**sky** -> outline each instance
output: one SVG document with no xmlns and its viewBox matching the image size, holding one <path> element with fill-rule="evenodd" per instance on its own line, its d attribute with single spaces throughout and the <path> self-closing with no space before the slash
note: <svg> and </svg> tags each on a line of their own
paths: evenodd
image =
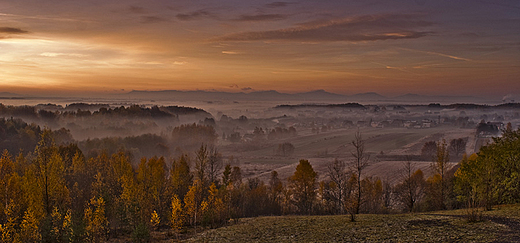
<svg viewBox="0 0 520 243">
<path fill-rule="evenodd" d="M 292 93 L 322 89 L 332 93 L 347 94 L 374 92 L 389 96 L 411 93 L 427 95 L 469 95 L 485 97 L 498 97 L 520 94 L 520 0 L 355 0 L 332 1 L 190 0 L 132 0 L 1 0 L 0 5 L 0 91 L 34 95 L 41 94 L 79 95 L 90 93 L 121 93 L 133 90 L 198 90 L 238 92 L 269 90 Z"/>
</svg>

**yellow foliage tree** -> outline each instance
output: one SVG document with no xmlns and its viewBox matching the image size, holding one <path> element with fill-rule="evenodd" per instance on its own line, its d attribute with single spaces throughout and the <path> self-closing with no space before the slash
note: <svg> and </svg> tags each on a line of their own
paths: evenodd
<svg viewBox="0 0 520 243">
<path fill-rule="evenodd" d="M 151 215 L 150 221 L 150 225 L 155 229 L 157 229 L 160 224 L 161 220 L 160 221 L 160 217 L 157 213 L 156 210 L 154 210 Z"/>
<path fill-rule="evenodd" d="M 181 201 L 180 200 L 177 196 L 177 195 L 172 196 L 171 205 L 172 209 L 171 214 L 171 219 L 170 221 L 172 229 L 177 235 L 184 223 L 184 218 Z"/>
<path fill-rule="evenodd" d="M 104 242 L 107 238 L 109 230 L 108 221 L 105 214 L 105 202 L 103 198 L 99 198 L 94 197 L 90 201 L 89 207 L 86 208 L 84 216 L 85 220 L 86 227 L 85 228 L 87 236 L 87 240 L 90 242 Z"/>
<path fill-rule="evenodd" d="M 195 180 L 193 184 L 190 188 L 184 199 L 185 207 L 186 214 L 190 220 L 191 224 L 196 226 L 200 220 L 201 214 L 201 204 L 203 200 L 203 188 L 202 184 L 199 180 Z"/>
<path fill-rule="evenodd" d="M 33 243 L 40 242 L 41 240 L 41 235 L 39 231 L 39 222 L 34 211 L 30 208 L 28 208 L 24 215 L 23 219 L 20 225 L 20 233 L 18 238 L 20 242 Z"/>
</svg>

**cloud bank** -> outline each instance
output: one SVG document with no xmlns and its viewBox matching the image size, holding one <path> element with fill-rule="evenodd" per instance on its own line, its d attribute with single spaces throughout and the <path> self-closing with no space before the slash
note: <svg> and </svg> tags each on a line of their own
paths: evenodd
<svg viewBox="0 0 520 243">
<path fill-rule="evenodd" d="M 433 25 L 433 23 L 422 20 L 420 15 L 403 14 L 395 15 L 390 15 L 369 15 L 338 19 L 317 21 L 303 23 L 291 28 L 264 31 L 246 32 L 235 33 L 215 38 L 215 41 L 259 41 L 274 40 L 322 42 L 331 41 L 349 41 L 353 42 L 385 40 L 400 39 L 411 39 L 425 37 L 433 32 L 424 30 L 425 28 Z"/>
</svg>

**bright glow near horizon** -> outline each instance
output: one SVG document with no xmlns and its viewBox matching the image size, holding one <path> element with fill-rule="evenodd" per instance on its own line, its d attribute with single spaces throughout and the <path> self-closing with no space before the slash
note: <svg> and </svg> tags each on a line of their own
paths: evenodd
<svg viewBox="0 0 520 243">
<path fill-rule="evenodd" d="M 486 96 L 500 97 L 507 94 L 520 94 L 520 2 L 510 0 L 485 1 L 429 2 L 420 0 L 391 2 L 380 0 L 339 2 L 333 1 L 266 2 L 250 1 L 175 1 L 158 0 L 152 1 L 59 1 L 7 0 L 0 4 L 0 91 L 27 93 L 80 92 L 120 92 L 124 89 L 159 90 L 163 89 L 240 91 L 249 90 L 276 90 L 284 92 L 296 92 L 324 89 L 330 92 L 346 94 L 372 91 L 387 95 L 397 95 L 407 93 Z"/>
</svg>

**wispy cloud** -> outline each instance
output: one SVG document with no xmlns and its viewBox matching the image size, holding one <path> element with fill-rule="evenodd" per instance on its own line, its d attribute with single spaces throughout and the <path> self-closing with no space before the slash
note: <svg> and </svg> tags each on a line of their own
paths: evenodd
<svg viewBox="0 0 520 243">
<path fill-rule="evenodd" d="M 285 7 L 291 4 L 295 4 L 291 2 L 271 2 L 273 3 L 266 4 L 263 6 L 270 8 L 278 8 Z"/>
<path fill-rule="evenodd" d="M 7 27 L 0 27 L 0 39 L 7 39 L 17 35 L 29 33 L 28 31 L 19 28 Z"/>
<path fill-rule="evenodd" d="M 24 30 L 23 30 L 19 28 L 7 27 L 0 27 L 0 33 L 9 34 L 24 34 L 29 32 Z"/>
<path fill-rule="evenodd" d="M 215 17 L 213 14 L 208 11 L 204 10 L 200 10 L 196 11 L 182 14 L 178 14 L 176 15 L 177 19 L 185 21 L 195 20 L 204 18 L 208 18 L 208 17 L 213 18 Z"/>
<path fill-rule="evenodd" d="M 433 32 L 422 30 L 434 24 L 427 21 L 421 20 L 421 15 L 405 14 L 396 14 L 388 15 L 370 15 L 347 18 L 315 21 L 300 24 L 295 27 L 275 30 L 236 33 L 215 38 L 214 41 L 247 41 L 270 40 L 305 41 L 315 42 L 332 41 L 350 41 L 354 42 L 365 41 L 390 40 L 401 39 L 411 39 L 425 37 Z"/>
<path fill-rule="evenodd" d="M 234 55 L 241 54 L 240 52 L 232 51 L 222 51 L 222 54 Z"/>
<path fill-rule="evenodd" d="M 261 21 L 271 21 L 282 20 L 287 19 L 288 16 L 287 15 L 277 14 L 257 14 L 255 15 L 242 15 L 235 19 L 233 20 L 238 21 L 250 22 Z"/>
<path fill-rule="evenodd" d="M 473 61 L 472 59 L 464 58 L 465 57 L 460 57 L 452 55 L 442 53 L 430 51 L 425 51 L 412 49 L 406 48 L 398 48 L 400 49 L 413 52 L 422 53 L 431 55 L 435 55 L 452 59 L 456 60 L 465 61 Z"/>
<path fill-rule="evenodd" d="M 75 53 L 63 53 L 47 52 L 43 52 L 45 53 L 41 53 L 40 56 L 49 57 L 58 57 L 62 56 L 75 57 L 87 57 L 88 55 L 81 54 Z"/>
<path fill-rule="evenodd" d="M 29 15 L 20 15 L 16 14 L 0 13 L 0 16 L 3 17 L 14 19 L 27 19 L 46 20 L 52 21 L 69 22 L 79 22 L 90 23 L 95 22 L 95 21 L 83 19 L 67 18 L 61 17 L 57 17 L 51 16 L 53 17 L 38 15 L 33 15 L 35 16 Z"/>
</svg>

